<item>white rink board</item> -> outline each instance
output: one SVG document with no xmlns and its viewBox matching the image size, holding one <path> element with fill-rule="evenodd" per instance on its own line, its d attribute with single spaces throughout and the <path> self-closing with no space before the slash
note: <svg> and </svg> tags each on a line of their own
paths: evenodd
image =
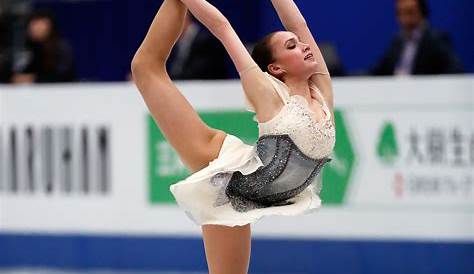
<svg viewBox="0 0 474 274">
<path fill-rule="evenodd" d="M 474 208 L 473 165 L 469 163 L 469 140 L 474 132 L 474 76 L 463 77 L 352 79 L 337 79 L 334 85 L 336 109 L 342 110 L 356 156 L 356 162 L 344 204 L 337 206 L 325 206 L 316 214 L 294 217 L 267 217 L 252 226 L 256 237 L 313 238 L 359 238 L 447 240 L 474 241 Z M 111 191 L 104 195 L 98 194 L 85 195 L 65 194 L 59 190 L 60 171 L 56 170 L 52 193 L 48 194 L 43 191 L 27 192 L 26 176 L 19 173 L 19 192 L 13 193 L 8 190 L 6 170 L 10 167 L 8 156 L 1 157 L 0 232 L 41 233 L 57 233 L 155 235 L 201 235 L 200 227 L 194 225 L 176 205 L 152 205 L 148 200 L 147 161 L 147 110 L 139 94 L 132 84 L 89 84 L 22 86 L 18 87 L 0 86 L 1 155 L 9 155 L 10 139 L 9 130 L 13 127 L 18 128 L 19 169 L 27 159 L 21 158 L 22 146 L 26 141 L 24 130 L 28 126 L 39 129 L 46 125 L 54 129 L 69 127 L 77 131 L 83 127 L 89 128 L 93 137 L 97 129 L 105 127 L 110 135 L 110 169 Z M 433 129 L 448 136 L 459 128 L 464 139 L 460 145 L 465 151 L 460 157 L 469 164 L 455 166 L 451 154 L 447 151 L 446 165 L 433 165 L 415 161 L 410 162 L 410 142 L 405 140 L 414 132 L 421 138 Z M 240 83 L 236 81 L 216 81 L 212 82 L 183 82 L 178 85 L 197 110 L 244 110 L 244 102 Z M 399 159 L 390 166 L 380 163 L 376 151 L 381 125 L 388 121 L 395 126 L 399 143 Z M 445 151 L 456 150 L 456 145 L 446 140 Z M 402 190 L 396 187 L 396 177 L 405 180 Z M 99 181 L 95 176 L 90 182 L 97 187 Z M 89 141 L 92 145 L 95 139 L 89 136 Z M 331 187 L 326 181 L 324 187 Z"/>
</svg>

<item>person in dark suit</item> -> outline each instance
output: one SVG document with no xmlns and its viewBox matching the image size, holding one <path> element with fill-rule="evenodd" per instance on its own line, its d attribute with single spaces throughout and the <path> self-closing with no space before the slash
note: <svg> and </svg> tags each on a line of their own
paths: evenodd
<svg viewBox="0 0 474 274">
<path fill-rule="evenodd" d="M 229 78 L 227 63 L 228 57 L 225 49 L 219 41 L 208 31 L 195 22 L 189 13 L 186 16 L 183 31 L 171 55 L 171 62 L 169 62 L 168 70 L 171 78 L 177 80 L 202 79 L 224 79 Z"/>
<path fill-rule="evenodd" d="M 385 54 L 375 67 L 371 71 L 371 75 L 414 75 L 463 73 L 463 71 L 461 63 L 452 48 L 447 35 L 435 30 L 428 23 L 429 11 L 428 5 L 426 0 L 396 0 L 397 19 L 401 27 L 401 32 L 394 38 Z"/>
</svg>

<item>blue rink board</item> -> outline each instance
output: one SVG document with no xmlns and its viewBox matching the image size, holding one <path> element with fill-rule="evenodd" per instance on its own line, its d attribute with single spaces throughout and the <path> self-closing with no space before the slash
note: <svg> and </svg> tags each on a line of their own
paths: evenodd
<svg viewBox="0 0 474 274">
<path fill-rule="evenodd" d="M 305 273 L 330 274 L 412 274 L 474 274 L 474 243 L 403 241 L 310 239 L 306 240 L 282 239 L 267 239 L 253 238 L 252 255 L 249 273 L 301 274 Z M 51 269 L 80 272 L 84 271 L 111 270 L 123 272 L 155 272 L 172 271 L 183 273 L 206 271 L 205 255 L 203 249 L 202 239 L 193 237 L 143 237 L 121 236 L 55 235 L 42 235 L 0 234 L 0 270 L 23 269 Z"/>
</svg>

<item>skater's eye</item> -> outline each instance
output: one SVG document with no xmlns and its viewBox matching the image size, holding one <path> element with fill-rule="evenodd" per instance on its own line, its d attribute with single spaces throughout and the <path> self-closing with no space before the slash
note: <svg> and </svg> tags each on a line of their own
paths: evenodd
<svg viewBox="0 0 474 274">
<path fill-rule="evenodd" d="M 292 39 L 287 40 L 285 44 L 287 48 L 288 49 L 292 49 L 296 48 L 296 42 L 297 42 L 295 38 L 290 38 Z"/>
</svg>

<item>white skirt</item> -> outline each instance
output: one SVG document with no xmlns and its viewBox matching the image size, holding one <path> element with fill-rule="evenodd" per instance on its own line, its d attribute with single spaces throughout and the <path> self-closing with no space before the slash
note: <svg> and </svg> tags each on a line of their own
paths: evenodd
<svg viewBox="0 0 474 274">
<path fill-rule="evenodd" d="M 255 171 L 263 165 L 257 154 L 256 147 L 244 143 L 238 138 L 228 133 L 217 158 L 210 162 L 208 166 L 191 175 L 185 179 L 170 186 L 170 190 L 178 204 L 193 221 L 198 225 L 212 224 L 230 226 L 240 226 L 255 222 L 264 216 L 277 215 L 284 215 L 288 216 L 305 214 L 312 212 L 321 206 L 321 201 L 317 193 L 321 186 L 321 172 L 316 178 L 314 182 L 298 195 L 290 199 L 291 204 L 287 205 L 275 206 L 254 209 L 246 212 L 239 212 L 233 209 L 230 203 L 222 204 L 221 199 L 227 185 L 226 180 L 215 180 L 215 175 L 232 174 L 232 172 L 239 171 L 245 175 L 249 174 Z"/>
</svg>

